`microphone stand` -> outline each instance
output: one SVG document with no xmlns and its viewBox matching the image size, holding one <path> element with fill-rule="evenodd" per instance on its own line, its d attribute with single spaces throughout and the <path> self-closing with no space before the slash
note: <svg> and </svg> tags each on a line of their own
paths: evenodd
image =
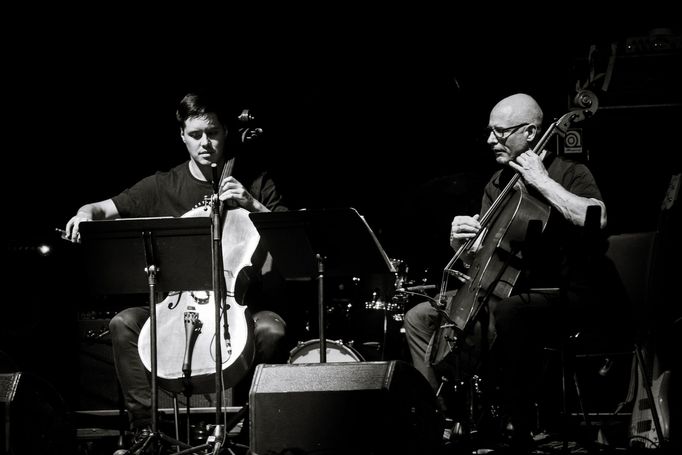
<svg viewBox="0 0 682 455">
<path fill-rule="evenodd" d="M 228 445 L 228 431 L 247 413 L 247 407 L 243 408 L 229 422 L 231 426 L 226 426 L 221 423 L 223 389 L 222 366 L 222 357 L 221 334 L 220 330 L 221 314 L 224 304 L 226 289 L 224 278 L 222 240 L 222 206 L 219 196 L 219 178 L 217 170 L 217 164 L 213 162 L 211 166 L 212 176 L 213 194 L 211 198 L 212 280 L 215 308 L 215 344 L 216 348 L 215 357 L 215 398 L 216 402 L 215 415 L 215 424 L 212 435 L 208 437 L 206 443 L 177 453 L 177 455 L 183 455 L 193 453 L 209 453 L 208 450 L 212 449 L 212 454 L 217 455 L 224 449 L 233 454 Z M 224 326 L 224 339 L 229 351 L 231 350 L 227 311 L 222 313 Z"/>
<path fill-rule="evenodd" d="M 199 453 L 206 453 L 210 449 L 214 455 L 219 454 L 224 445 L 226 435 L 221 423 L 223 386 L 222 375 L 222 349 L 220 333 L 221 312 L 223 307 L 224 291 L 223 263 L 222 258 L 222 235 L 221 202 L 219 196 L 219 179 L 216 162 L 211 164 L 213 194 L 211 198 L 211 230 L 212 246 L 211 250 L 212 262 L 212 281 L 215 309 L 215 394 L 215 424 L 212 435 L 208 437 L 206 443 L 177 453 L 181 455 Z M 227 315 L 225 315 L 225 324 L 226 342 L 229 342 Z"/>
<path fill-rule="evenodd" d="M 216 163 L 211 164 L 213 192 L 211 199 L 211 230 L 212 246 L 211 250 L 212 270 L 212 284 L 214 297 L 215 311 L 215 400 L 216 404 L 215 413 L 215 424 L 212 435 L 208 437 L 206 443 L 177 453 L 179 455 L 198 453 L 206 453 L 211 448 L 214 455 L 218 455 L 224 446 L 225 432 L 221 422 L 223 385 L 222 376 L 222 348 L 220 338 L 220 328 L 221 312 L 223 305 L 224 291 L 224 285 L 222 253 L 222 237 L 221 204 L 219 197 L 219 180 Z M 225 316 L 225 325 L 226 339 L 229 344 L 227 317 Z"/>
<path fill-rule="evenodd" d="M 217 169 L 217 164 L 213 163 L 211 166 L 212 175 L 213 193 L 211 200 L 212 236 L 212 273 L 215 310 L 215 345 L 216 347 L 215 358 L 216 369 L 215 374 L 215 398 L 216 402 L 214 443 L 216 444 L 216 452 L 222 444 L 222 440 L 224 433 L 220 427 L 221 423 L 222 399 L 223 386 L 222 379 L 222 349 L 220 333 L 221 311 L 223 304 L 223 292 L 224 286 L 223 282 L 222 251 L 222 243 L 221 202 L 219 196 L 219 179 Z M 227 318 L 225 318 L 225 328 L 226 334 L 228 333 Z"/>
</svg>

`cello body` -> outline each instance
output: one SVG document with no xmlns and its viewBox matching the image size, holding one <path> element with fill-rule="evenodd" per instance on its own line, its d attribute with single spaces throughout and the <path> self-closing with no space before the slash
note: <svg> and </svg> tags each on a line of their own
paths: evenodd
<svg viewBox="0 0 682 455">
<path fill-rule="evenodd" d="M 541 231 L 545 228 L 550 212 L 549 205 L 530 195 L 522 183 L 518 182 L 514 186 L 514 191 L 509 192 L 497 212 L 493 213 L 488 224 L 483 226 L 479 235 L 480 249 L 470 254 L 463 263 L 465 271 L 459 274 L 461 286 L 454 293 L 449 292 L 443 306 L 450 323 L 438 325 L 434 337 L 435 344 L 428 354 L 432 365 L 438 365 L 453 351 L 462 346 L 474 351 L 474 358 L 479 358 L 482 351 L 492 344 L 495 338 L 495 330 L 493 314 L 495 306 L 502 300 L 509 297 L 524 265 L 523 245 L 528 235 L 530 221 L 537 220 L 541 225 Z"/>
<path fill-rule="evenodd" d="M 223 384 L 225 388 L 233 387 L 249 372 L 255 353 L 253 335 L 254 323 L 247 306 L 242 304 L 244 281 L 240 273 L 244 268 L 252 265 L 251 259 L 259 243 L 260 236 L 248 216 L 249 212 L 242 208 L 225 210 L 222 233 L 222 261 L 224 272 L 224 292 L 225 300 L 222 306 L 222 317 L 221 338 L 216 340 L 214 291 L 210 290 L 200 290 L 171 292 L 163 301 L 156 305 L 157 335 L 157 375 L 160 386 L 167 390 L 178 393 L 184 391 L 189 375 L 193 393 L 207 393 L 214 390 L 216 366 L 216 345 L 221 349 Z M 146 320 L 138 339 L 138 352 L 146 369 L 151 372 L 150 320 Z M 196 208 L 183 216 L 208 216 L 211 212 L 206 208 Z"/>
</svg>

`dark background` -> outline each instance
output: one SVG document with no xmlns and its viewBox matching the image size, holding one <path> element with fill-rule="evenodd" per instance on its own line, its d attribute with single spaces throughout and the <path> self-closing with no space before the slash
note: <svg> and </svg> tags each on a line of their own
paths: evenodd
<svg viewBox="0 0 682 455">
<path fill-rule="evenodd" d="M 406 260 L 417 277 L 435 278 L 452 253 L 446 242 L 453 215 L 477 213 L 482 185 L 495 168 L 484 135 L 490 109 L 502 96 L 525 91 L 538 99 L 549 121 L 566 113 L 578 86 L 596 91 L 602 109 L 582 126 L 585 158 L 596 176 L 609 208 L 610 233 L 655 230 L 659 223 L 661 203 L 672 174 L 680 171 L 680 23 L 664 11 L 632 11 L 625 19 L 622 11 L 569 10 L 540 20 L 513 18 L 494 8 L 477 14 L 423 9 L 377 10 L 234 11 L 229 14 L 191 8 L 171 20 L 160 14 L 140 15 L 88 11 L 84 20 L 65 12 L 25 12 L 13 17 L 22 26 L 6 42 L 4 81 L 4 195 L 9 297 L 4 303 L 12 310 L 3 331 L 3 349 L 22 368 L 42 372 L 70 395 L 74 360 L 66 352 L 79 341 L 74 338 L 78 311 L 101 309 L 86 296 L 76 276 L 78 252 L 54 233 L 86 202 L 108 198 L 152 172 L 167 169 L 187 158 L 174 118 L 175 103 L 190 89 L 207 83 L 233 92 L 235 104 L 251 108 L 265 134 L 252 148 L 270 168 L 292 208 L 354 207 L 365 217 L 390 257 Z M 625 45 L 630 37 L 648 37 L 652 28 L 670 28 L 672 36 L 657 49 L 645 38 L 630 52 Z M 605 70 L 613 44 L 617 59 L 607 91 L 598 75 Z M 44 242 L 54 247 L 51 255 L 39 256 L 34 248 Z M 591 46 L 594 65 L 587 64 Z"/>
<path fill-rule="evenodd" d="M 6 154 L 5 207 L 21 207 L 21 216 L 7 224 L 11 239 L 33 237 L 53 241 L 53 227 L 62 227 L 82 203 L 108 198 L 154 171 L 166 169 L 187 158 L 174 121 L 175 104 L 187 90 L 206 84 L 231 92 L 235 106 L 250 108 L 265 133 L 255 151 L 274 173 L 292 208 L 352 206 L 365 215 L 391 257 L 411 256 L 437 234 L 439 249 L 447 250 L 447 230 L 452 214 L 476 211 L 481 183 L 495 168 L 483 134 L 490 108 L 502 97 L 522 90 L 539 99 L 548 122 L 566 113 L 579 85 L 597 92 L 602 107 L 624 106 L 628 108 L 603 110 L 590 122 L 583 122 L 585 150 L 610 208 L 611 227 L 615 232 L 645 229 L 655 225 L 657 209 L 671 174 L 680 162 L 675 131 L 680 119 L 680 71 L 679 28 L 664 12 L 616 17 L 607 14 L 557 17 L 529 25 L 506 26 L 500 18 L 468 28 L 464 16 L 449 22 L 435 12 L 377 10 L 353 11 L 298 11 L 319 16 L 308 20 L 290 11 L 290 15 L 243 13 L 223 22 L 213 19 L 197 30 L 179 22 L 129 18 L 105 22 L 103 16 L 89 21 L 36 19 L 9 49 L 8 70 L 5 74 Z M 667 26 L 675 52 L 626 52 L 625 41 Z M 607 92 L 600 91 L 612 43 L 618 56 Z M 592 45 L 594 65 L 587 64 Z"/>
</svg>

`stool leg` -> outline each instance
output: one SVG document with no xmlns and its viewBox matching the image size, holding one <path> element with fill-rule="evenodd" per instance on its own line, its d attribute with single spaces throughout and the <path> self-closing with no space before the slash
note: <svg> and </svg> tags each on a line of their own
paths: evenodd
<svg viewBox="0 0 682 455">
<path fill-rule="evenodd" d="M 561 353 L 561 366 L 562 400 L 562 429 L 563 433 L 562 450 L 563 453 L 568 453 L 568 425 L 569 421 L 568 416 L 567 391 L 567 382 L 566 378 L 567 374 L 566 361 L 566 348 L 562 346 Z"/>
<path fill-rule="evenodd" d="M 191 445 L 191 418 L 190 420 L 191 412 L 191 402 L 190 404 L 191 397 L 187 395 L 186 400 L 186 433 L 187 443 Z"/>
<path fill-rule="evenodd" d="M 586 428 L 589 428 L 590 422 L 588 415 L 583 404 L 581 392 L 576 371 L 574 369 L 573 374 L 573 379 L 578 405 L 580 409 Z"/>
<path fill-rule="evenodd" d="M 178 403 L 177 394 L 174 393 L 173 396 L 174 419 L 175 433 L 175 439 L 179 441 L 179 410 Z M 180 451 L 180 447 L 177 447 L 177 450 Z"/>
</svg>

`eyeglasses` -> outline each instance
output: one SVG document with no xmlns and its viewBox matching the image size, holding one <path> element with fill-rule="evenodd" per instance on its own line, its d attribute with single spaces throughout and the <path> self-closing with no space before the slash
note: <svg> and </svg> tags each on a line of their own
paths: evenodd
<svg viewBox="0 0 682 455">
<path fill-rule="evenodd" d="M 531 125 L 531 123 L 523 123 L 505 128 L 489 127 L 487 128 L 488 136 L 492 133 L 498 141 L 502 141 L 508 138 L 520 128 L 526 126 Z"/>
</svg>

